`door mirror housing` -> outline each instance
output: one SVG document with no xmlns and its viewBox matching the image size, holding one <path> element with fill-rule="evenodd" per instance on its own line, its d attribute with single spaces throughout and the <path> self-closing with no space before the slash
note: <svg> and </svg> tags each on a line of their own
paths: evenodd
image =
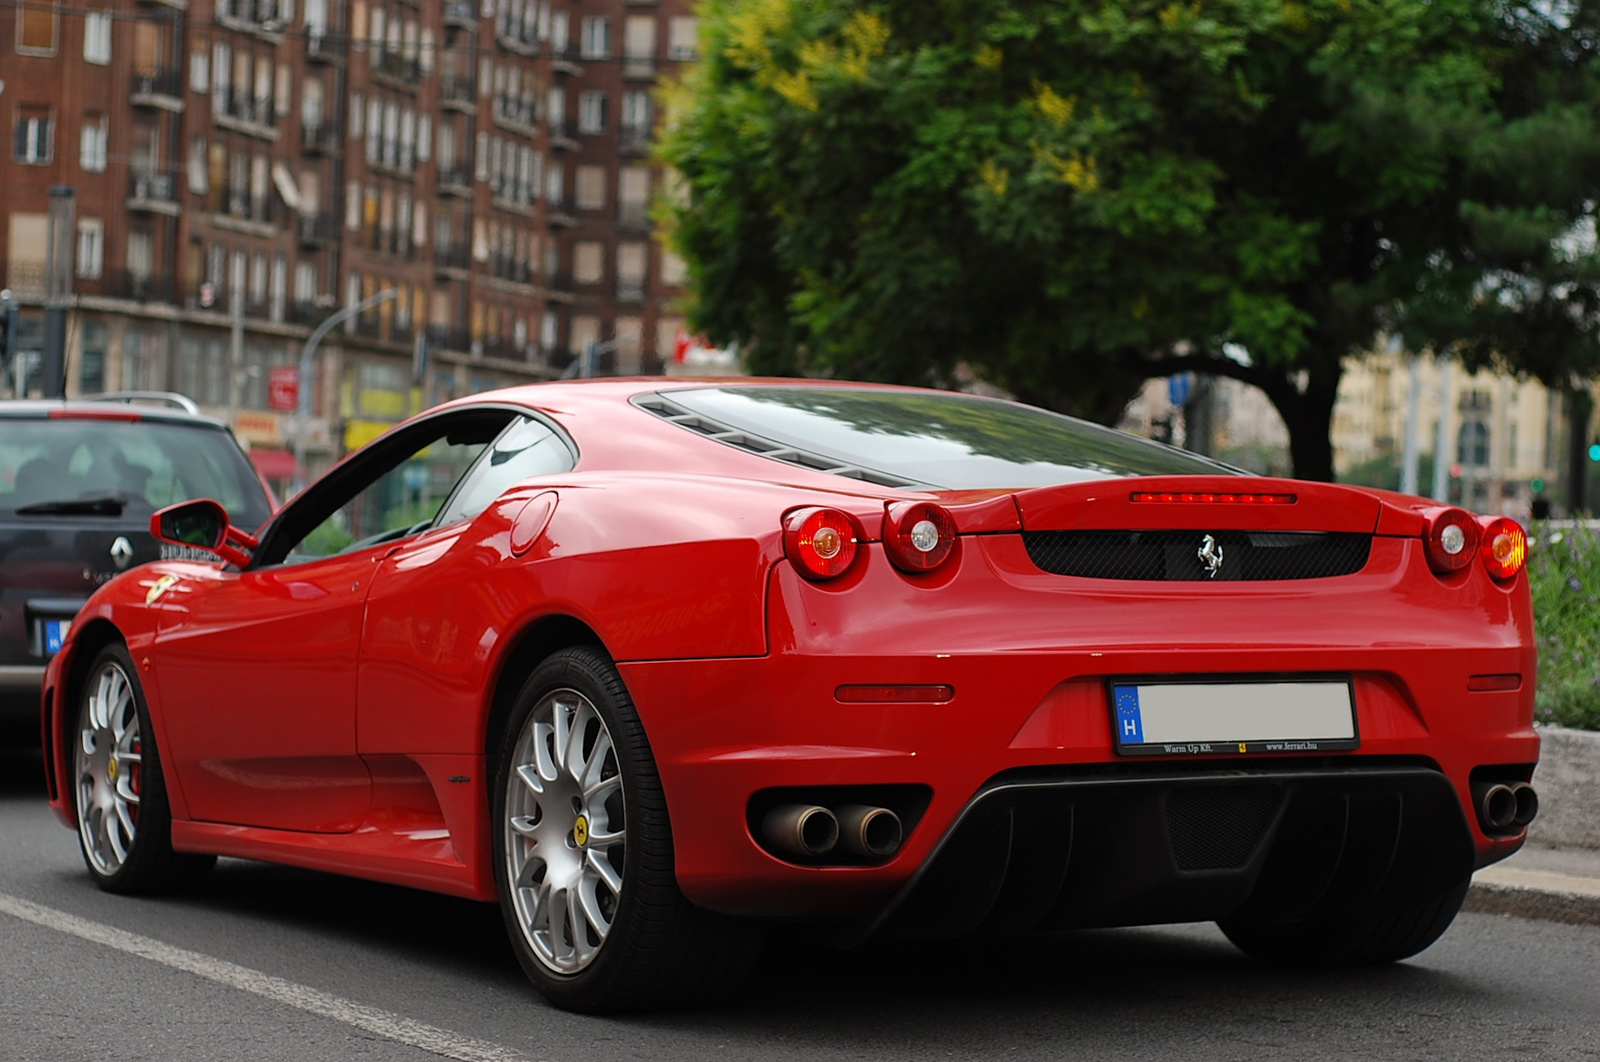
<svg viewBox="0 0 1600 1062">
<path fill-rule="evenodd" d="M 150 532 L 158 540 L 179 546 L 207 551 L 238 567 L 245 567 L 251 559 L 246 551 L 259 545 L 255 537 L 232 526 L 223 505 L 211 499 L 198 499 L 166 507 L 151 515 Z"/>
</svg>

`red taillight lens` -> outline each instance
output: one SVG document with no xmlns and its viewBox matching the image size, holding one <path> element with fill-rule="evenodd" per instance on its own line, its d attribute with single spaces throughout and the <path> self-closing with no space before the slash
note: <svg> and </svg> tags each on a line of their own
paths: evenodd
<svg viewBox="0 0 1600 1062">
<path fill-rule="evenodd" d="M 1129 501 L 1137 503 L 1226 504 L 1261 505 L 1276 505 L 1295 504 L 1297 496 L 1293 494 L 1220 492 L 1131 492 Z"/>
<path fill-rule="evenodd" d="M 1450 508 L 1435 511 L 1431 516 L 1426 530 L 1425 551 L 1429 565 L 1434 571 L 1442 574 L 1460 570 L 1468 565 L 1476 554 L 1481 532 L 1480 526 L 1470 514 L 1460 509 Z"/>
<path fill-rule="evenodd" d="M 1485 567 L 1491 577 L 1497 580 L 1510 580 L 1524 568 L 1527 557 L 1527 541 L 1524 529 L 1513 520 L 1499 516 L 1486 522 L 1481 537 L 1480 553 Z"/>
<path fill-rule="evenodd" d="M 849 515 L 839 510 L 824 508 L 806 508 L 789 513 L 784 520 L 784 543 L 786 556 L 806 578 L 821 580 L 837 577 L 849 569 L 858 552 L 858 536 L 855 523 Z"/>
<path fill-rule="evenodd" d="M 913 573 L 927 572 L 937 567 L 950 557 L 956 538 L 956 526 L 953 518 L 944 508 L 931 503 L 891 503 L 886 512 L 883 539 L 885 549 L 892 563 L 901 570 Z"/>
</svg>

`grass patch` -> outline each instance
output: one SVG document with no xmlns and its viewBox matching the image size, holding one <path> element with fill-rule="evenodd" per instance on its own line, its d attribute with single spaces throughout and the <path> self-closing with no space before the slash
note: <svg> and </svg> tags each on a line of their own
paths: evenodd
<svg viewBox="0 0 1600 1062">
<path fill-rule="evenodd" d="M 1536 624 L 1539 668 L 1535 718 L 1541 723 L 1600 731 L 1600 532 L 1584 525 L 1536 525 L 1530 534 L 1533 544 L 1528 566 Z"/>
</svg>

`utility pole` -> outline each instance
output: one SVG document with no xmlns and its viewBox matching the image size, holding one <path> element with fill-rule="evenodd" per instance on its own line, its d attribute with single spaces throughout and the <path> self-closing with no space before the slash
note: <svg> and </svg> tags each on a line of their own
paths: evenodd
<svg viewBox="0 0 1600 1062">
<path fill-rule="evenodd" d="M 48 229 L 46 255 L 45 335 L 42 362 L 42 391 L 45 398 L 65 398 L 65 349 L 67 312 L 71 297 L 75 224 L 74 189 L 65 185 L 52 185 L 49 192 Z"/>
<path fill-rule="evenodd" d="M 1435 447 L 1435 460 L 1433 474 L 1432 497 L 1441 502 L 1448 501 L 1448 483 L 1449 469 L 1452 463 L 1451 450 L 1449 443 L 1449 416 L 1451 400 L 1452 361 L 1447 358 L 1440 358 L 1440 402 Z"/>
<path fill-rule="evenodd" d="M 1401 476 L 1399 487 L 1401 493 L 1413 495 L 1418 494 L 1419 458 L 1418 429 L 1421 379 L 1419 357 L 1413 353 L 1409 358 L 1409 384 L 1407 414 L 1404 437 Z M 1440 458 L 1436 455 L 1436 465 Z"/>
<path fill-rule="evenodd" d="M 307 480 L 306 455 L 306 440 L 312 408 L 311 394 L 315 364 L 313 360 L 318 344 L 327 333 L 343 322 L 383 302 L 398 297 L 399 291 L 390 287 L 355 304 L 330 315 L 314 330 L 303 346 L 297 372 L 297 395 L 296 428 L 294 441 L 295 473 L 293 492 L 297 493 L 305 487 Z"/>
</svg>

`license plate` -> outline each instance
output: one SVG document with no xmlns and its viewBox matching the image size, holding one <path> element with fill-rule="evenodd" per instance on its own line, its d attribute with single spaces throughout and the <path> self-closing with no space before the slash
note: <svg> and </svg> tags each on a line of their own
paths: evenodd
<svg viewBox="0 0 1600 1062">
<path fill-rule="evenodd" d="M 1352 690 L 1348 679 L 1298 681 L 1115 681 L 1109 684 L 1116 750 L 1123 755 L 1225 754 L 1351 750 L 1359 747 Z"/>
<path fill-rule="evenodd" d="M 43 647 L 46 656 L 52 656 L 59 652 L 64 642 L 72 621 L 68 619 L 43 620 Z"/>
</svg>

